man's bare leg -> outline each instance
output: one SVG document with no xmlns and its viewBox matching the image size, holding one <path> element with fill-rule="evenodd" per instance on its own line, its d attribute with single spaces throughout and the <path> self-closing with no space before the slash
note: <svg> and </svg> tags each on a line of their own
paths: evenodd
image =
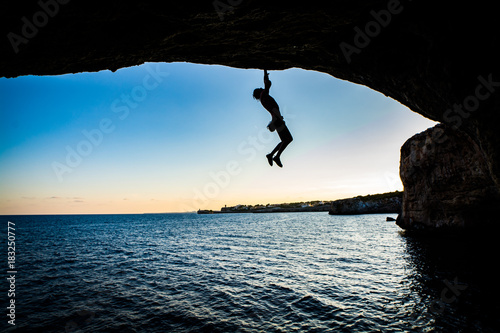
<svg viewBox="0 0 500 333">
<path fill-rule="evenodd" d="M 275 153 L 279 151 L 281 146 L 282 146 L 282 142 L 279 142 L 275 148 L 274 148 L 272 152 L 266 155 L 267 160 L 268 158 L 268 162 L 272 167 L 273 161 L 273 157 Z"/>
<path fill-rule="evenodd" d="M 279 144 L 278 153 L 273 158 L 274 162 L 280 167 L 282 167 L 282 164 L 280 160 L 280 157 L 282 153 L 285 149 L 291 142 L 291 140 L 289 141 L 283 141 Z"/>
</svg>

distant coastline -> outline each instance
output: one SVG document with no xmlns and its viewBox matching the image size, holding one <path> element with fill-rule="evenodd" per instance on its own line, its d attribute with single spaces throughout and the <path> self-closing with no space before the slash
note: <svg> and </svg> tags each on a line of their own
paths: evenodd
<svg viewBox="0 0 500 333">
<path fill-rule="evenodd" d="M 198 210 L 197 214 L 219 214 L 242 213 L 269 213 L 292 212 L 328 212 L 333 215 L 367 214 L 380 212 L 381 213 L 400 213 L 401 200 L 403 192 L 396 191 L 386 193 L 362 196 L 332 201 L 315 201 L 288 203 L 260 205 L 238 205 L 230 207 L 225 206 L 218 210 Z"/>
<path fill-rule="evenodd" d="M 230 207 L 222 207 L 220 211 L 206 210 L 198 210 L 198 214 L 215 214 L 238 213 L 267 213 L 290 212 L 308 212 L 321 211 L 328 212 L 330 207 L 331 202 L 315 201 L 311 201 L 309 202 L 285 203 L 280 204 L 254 205 L 238 205 Z"/>
</svg>

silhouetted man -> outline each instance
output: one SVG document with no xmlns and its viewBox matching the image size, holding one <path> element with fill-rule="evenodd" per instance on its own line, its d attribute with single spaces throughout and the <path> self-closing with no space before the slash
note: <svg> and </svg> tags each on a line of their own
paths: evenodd
<svg viewBox="0 0 500 333">
<path fill-rule="evenodd" d="M 264 108 L 270 113 L 272 117 L 271 121 L 268 125 L 268 129 L 272 132 L 276 130 L 281 140 L 271 153 L 266 155 L 269 163 L 272 167 L 273 161 L 280 167 L 282 167 L 280 157 L 285 148 L 293 141 L 292 135 L 285 124 L 277 103 L 269 94 L 269 90 L 271 86 L 271 82 L 268 75 L 267 70 L 264 70 L 264 82 L 265 88 L 258 88 L 254 90 L 253 95 L 254 99 L 260 100 Z"/>
</svg>

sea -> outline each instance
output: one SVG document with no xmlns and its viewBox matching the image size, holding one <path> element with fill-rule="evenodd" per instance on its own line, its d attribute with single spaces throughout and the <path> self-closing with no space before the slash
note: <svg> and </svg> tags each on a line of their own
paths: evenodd
<svg viewBox="0 0 500 333">
<path fill-rule="evenodd" d="M 12 216 L 0 216 L 3 251 L 2 307 L 3 311 L 1 327 L 4 332 L 337 332 L 498 332 L 500 325 L 498 254 L 498 242 L 475 240 L 469 235 L 417 235 L 406 233 L 385 218 L 396 215 L 367 215 L 331 216 L 324 212 L 305 213 L 221 214 L 206 215 L 186 214 Z"/>
</svg>

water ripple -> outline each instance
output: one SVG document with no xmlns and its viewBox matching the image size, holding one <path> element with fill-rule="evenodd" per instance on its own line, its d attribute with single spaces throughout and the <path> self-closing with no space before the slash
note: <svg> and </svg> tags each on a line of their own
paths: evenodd
<svg viewBox="0 0 500 333">
<path fill-rule="evenodd" d="M 192 214 L 10 217 L 18 228 L 18 294 L 16 301 L 23 305 L 17 318 L 17 328 L 24 332 L 289 332 L 297 331 L 318 332 L 387 332 L 456 331 L 466 328 L 476 331 L 493 332 L 498 323 L 492 314 L 499 306 L 485 300 L 486 290 L 481 287 L 482 280 L 468 273 L 471 266 L 457 271 L 456 265 L 435 263 L 436 253 L 428 253 L 431 247 L 418 240 L 402 235 L 394 224 L 385 222 L 385 216 L 331 216 L 321 213 L 281 214 L 264 214 L 196 215 Z M 469 289 L 460 296 L 455 304 L 446 304 L 446 311 L 437 315 L 431 311 L 444 287 L 442 278 L 453 279 L 456 273 L 467 279 Z"/>
</svg>

